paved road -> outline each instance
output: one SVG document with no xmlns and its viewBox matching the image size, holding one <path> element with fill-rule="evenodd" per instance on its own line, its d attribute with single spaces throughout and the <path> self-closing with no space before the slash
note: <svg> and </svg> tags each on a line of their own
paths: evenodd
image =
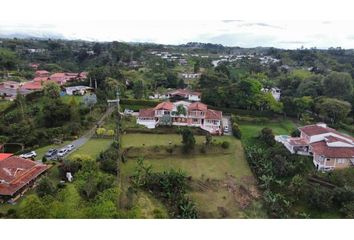
<svg viewBox="0 0 354 240">
<path fill-rule="evenodd" d="M 68 143 L 74 145 L 74 149 L 67 154 L 66 154 L 64 158 L 66 158 L 75 151 L 86 143 L 94 134 L 96 130 L 96 125 L 93 127 L 82 136 L 76 140 L 72 141 L 74 142 Z M 102 124 L 107 117 L 111 115 L 114 110 L 114 106 L 110 107 L 109 107 L 106 112 L 105 112 L 97 123 L 98 126 L 102 125 Z"/>
<path fill-rule="evenodd" d="M 231 120 L 230 121 L 231 116 L 223 115 L 222 120 L 223 126 L 225 126 L 223 127 L 228 126 L 229 132 L 227 133 L 224 132 L 224 135 L 232 135 Z"/>
</svg>

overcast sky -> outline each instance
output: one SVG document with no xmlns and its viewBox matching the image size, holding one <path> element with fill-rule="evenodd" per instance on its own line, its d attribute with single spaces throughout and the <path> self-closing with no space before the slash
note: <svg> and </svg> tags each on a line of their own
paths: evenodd
<svg viewBox="0 0 354 240">
<path fill-rule="evenodd" d="M 181 44 L 193 41 L 200 42 L 222 44 L 228 46 L 255 47 L 260 46 L 269 46 L 294 49 L 303 46 L 308 48 L 311 47 L 324 48 L 333 47 L 354 48 L 354 21 L 252 21 L 234 20 L 190 21 L 176 20 L 160 21 L 156 20 L 140 21 L 105 20 L 105 21 L 79 21 L 67 23 L 62 21 L 52 22 L 47 24 L 39 23 L 0 23 L 0 35 L 18 33 L 26 33 L 41 36 L 51 34 L 68 39 L 78 39 L 98 41 L 114 41 L 112 40 L 131 42 L 147 42 L 167 44 Z"/>
</svg>

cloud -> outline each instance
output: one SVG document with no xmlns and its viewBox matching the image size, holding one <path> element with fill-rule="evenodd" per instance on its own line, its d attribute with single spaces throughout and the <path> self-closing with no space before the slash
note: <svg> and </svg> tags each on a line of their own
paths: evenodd
<svg viewBox="0 0 354 240">
<path fill-rule="evenodd" d="M 245 23 L 238 25 L 241 26 L 253 27 L 255 26 L 264 27 L 273 28 L 280 29 L 284 29 L 284 27 L 273 25 L 265 23 L 259 22 L 255 23 Z"/>
<path fill-rule="evenodd" d="M 239 22 L 243 22 L 243 20 L 222 20 L 223 23 L 230 23 Z"/>
</svg>

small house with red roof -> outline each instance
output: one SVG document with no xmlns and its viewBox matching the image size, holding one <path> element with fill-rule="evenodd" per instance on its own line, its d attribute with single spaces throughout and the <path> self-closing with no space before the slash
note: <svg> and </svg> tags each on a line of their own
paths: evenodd
<svg viewBox="0 0 354 240">
<path fill-rule="evenodd" d="M 213 134 L 222 134 L 222 112 L 210 109 L 204 104 L 199 102 L 195 102 L 191 103 L 186 101 L 178 101 L 173 103 L 168 101 L 164 101 L 166 102 L 159 103 L 156 107 L 147 109 L 141 109 L 138 116 L 137 121 L 138 124 L 146 126 L 148 128 L 154 128 L 157 126 L 162 124 L 162 119 L 169 119 L 171 125 L 184 126 L 199 127 Z"/>
<path fill-rule="evenodd" d="M 334 129 L 329 127 L 324 123 L 318 123 L 316 124 L 304 126 L 299 128 L 300 133 L 300 137 L 291 137 L 282 135 L 278 136 L 275 136 L 275 140 L 282 143 L 291 153 L 296 153 L 302 155 L 313 156 L 313 162 L 317 169 L 325 171 L 350 167 L 354 166 L 354 138 L 345 134 L 339 132 Z"/>
<path fill-rule="evenodd" d="M 7 155 L 6 156 L 2 155 L 0 159 L 0 200 L 14 200 L 21 196 L 26 192 L 29 187 L 33 186 L 33 185 L 38 177 L 48 170 L 49 166 L 47 165 L 30 160 L 22 158 L 17 156 Z"/>
<path fill-rule="evenodd" d="M 35 73 L 35 77 L 49 77 L 49 72 L 45 70 L 37 70 Z"/>
</svg>

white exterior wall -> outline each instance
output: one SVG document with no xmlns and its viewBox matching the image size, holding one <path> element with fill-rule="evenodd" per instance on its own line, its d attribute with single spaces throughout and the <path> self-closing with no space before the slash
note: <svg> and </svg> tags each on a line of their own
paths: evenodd
<svg viewBox="0 0 354 240">
<path fill-rule="evenodd" d="M 200 101 L 200 97 L 196 95 L 188 95 L 188 100 L 193 101 Z"/>
<path fill-rule="evenodd" d="M 156 119 L 148 118 L 137 118 L 137 124 L 143 125 L 150 129 L 152 129 L 156 127 L 156 123 L 158 123 L 154 120 Z"/>
</svg>

